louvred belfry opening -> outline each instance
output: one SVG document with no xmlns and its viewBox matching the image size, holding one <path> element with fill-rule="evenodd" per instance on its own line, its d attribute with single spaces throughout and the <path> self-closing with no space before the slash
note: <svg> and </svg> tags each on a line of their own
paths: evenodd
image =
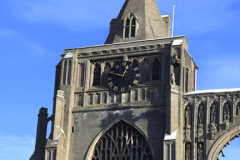
<svg viewBox="0 0 240 160">
<path fill-rule="evenodd" d="M 153 160 L 152 152 L 146 140 L 142 134 L 140 132 L 130 125 L 123 121 L 120 121 L 112 127 L 103 135 L 95 146 L 93 155 L 91 159 L 94 160 Z"/>
</svg>

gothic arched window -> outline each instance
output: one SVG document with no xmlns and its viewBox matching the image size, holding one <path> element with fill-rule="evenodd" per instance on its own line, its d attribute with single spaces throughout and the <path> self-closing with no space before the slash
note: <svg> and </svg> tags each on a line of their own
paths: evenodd
<svg viewBox="0 0 240 160">
<path fill-rule="evenodd" d="M 136 31 L 138 22 L 137 24 L 137 20 L 135 16 L 132 15 L 126 19 L 124 23 L 124 38 L 131 38 L 129 37 L 134 38 L 136 35 Z"/>
<path fill-rule="evenodd" d="M 98 64 L 95 64 L 94 73 L 93 86 L 99 86 L 100 84 L 101 71 L 101 67 L 100 64 L 96 63 Z"/>
<path fill-rule="evenodd" d="M 66 80 L 67 68 L 67 61 L 65 59 L 64 64 L 63 68 L 64 66 L 63 70 L 64 68 L 63 75 L 63 83 L 61 84 L 65 85 L 66 84 Z"/>
<path fill-rule="evenodd" d="M 141 79 L 144 83 L 144 81 L 149 81 L 149 70 L 150 72 L 149 67 L 149 63 L 148 59 L 145 58 L 142 62 L 141 65 Z"/>
<path fill-rule="evenodd" d="M 130 22 L 129 18 L 128 17 L 125 23 L 125 38 L 129 38 L 129 34 Z"/>
<path fill-rule="evenodd" d="M 91 160 L 153 160 L 153 155 L 149 145 L 143 135 L 136 129 L 127 123 L 123 121 L 120 121 L 109 129 L 100 139 L 96 145 L 94 149 L 93 156 L 92 154 Z"/>
<path fill-rule="evenodd" d="M 67 84 L 70 84 L 71 76 L 72 62 L 73 61 L 69 60 L 68 69 L 68 75 Z"/>
<path fill-rule="evenodd" d="M 104 80 L 103 81 L 104 85 L 107 85 L 107 78 L 108 72 L 109 72 L 111 68 L 111 64 L 108 62 L 106 62 L 104 69 L 104 75 L 103 73 L 104 79 L 103 77 Z"/>
<path fill-rule="evenodd" d="M 153 60 L 152 73 L 152 80 L 160 80 L 160 63 L 156 57 L 154 61 Z"/>
<path fill-rule="evenodd" d="M 82 87 L 84 86 L 84 73 L 85 67 L 83 63 L 82 63 L 78 65 L 78 82 L 77 86 Z"/>
<path fill-rule="evenodd" d="M 135 16 L 132 20 L 131 27 L 131 37 L 135 37 L 136 23 L 136 21 Z"/>
</svg>

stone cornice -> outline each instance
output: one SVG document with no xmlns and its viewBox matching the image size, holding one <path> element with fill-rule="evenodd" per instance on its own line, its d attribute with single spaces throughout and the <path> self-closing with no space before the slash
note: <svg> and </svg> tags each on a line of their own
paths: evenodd
<svg viewBox="0 0 240 160">
<path fill-rule="evenodd" d="M 171 37 L 159 39 L 142 40 L 136 41 L 119 43 L 111 44 L 100 45 L 96 46 L 86 47 L 79 48 L 67 49 L 65 51 L 61 56 L 64 57 L 67 53 L 71 52 L 72 53 L 77 54 L 77 56 L 82 58 L 85 57 L 91 57 L 98 56 L 122 54 L 134 52 L 150 51 L 162 49 L 166 49 L 171 47 L 173 41 L 179 39 L 186 39 L 185 36 L 179 36 L 175 37 Z"/>
<path fill-rule="evenodd" d="M 150 45 L 131 47 L 115 49 L 103 50 L 93 51 L 85 52 L 81 52 L 76 55 L 79 57 L 87 57 L 98 56 L 109 55 L 120 54 L 124 54 L 134 52 L 148 51 L 157 50 L 165 48 L 168 48 L 172 45 L 170 44 L 158 44 L 154 45 Z"/>
</svg>

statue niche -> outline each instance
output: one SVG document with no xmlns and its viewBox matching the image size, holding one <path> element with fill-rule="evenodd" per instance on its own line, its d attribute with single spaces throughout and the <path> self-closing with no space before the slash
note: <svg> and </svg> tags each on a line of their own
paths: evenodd
<svg viewBox="0 0 240 160">
<path fill-rule="evenodd" d="M 124 121 L 120 121 L 109 129 L 99 140 L 96 145 L 94 149 L 93 156 L 92 154 L 91 160 L 128 160 L 133 159 L 131 160 L 144 159 L 153 160 L 153 155 L 150 147 L 147 141 L 143 135 L 136 129 L 132 126 Z"/>
<path fill-rule="evenodd" d="M 230 114 L 230 106 L 227 102 L 223 108 L 223 121 L 225 125 L 225 128 L 223 128 L 227 130 L 229 128 Z"/>
<path fill-rule="evenodd" d="M 204 160 L 204 154 L 203 145 L 204 144 L 200 143 L 198 145 L 198 155 L 197 160 Z"/>
<path fill-rule="evenodd" d="M 240 116 L 240 103 L 238 103 L 238 105 L 236 107 L 236 115 L 239 116 Z"/>
<path fill-rule="evenodd" d="M 213 141 L 215 139 L 217 128 L 216 130 L 217 120 L 217 108 L 216 104 L 213 104 L 211 108 L 210 120 L 211 122 L 210 135 L 210 137 Z"/>
<path fill-rule="evenodd" d="M 191 107 L 192 106 L 188 105 L 185 110 L 185 141 L 187 142 L 191 142 L 191 118 L 192 116 Z"/>
<path fill-rule="evenodd" d="M 199 142 L 203 142 L 204 140 L 204 134 L 203 136 L 204 132 L 204 116 L 205 118 L 204 113 L 204 105 L 202 104 L 200 104 L 198 112 L 198 140 Z"/>
<path fill-rule="evenodd" d="M 191 160 L 191 144 L 189 143 L 187 143 L 185 149 L 185 159 L 187 160 Z"/>
</svg>

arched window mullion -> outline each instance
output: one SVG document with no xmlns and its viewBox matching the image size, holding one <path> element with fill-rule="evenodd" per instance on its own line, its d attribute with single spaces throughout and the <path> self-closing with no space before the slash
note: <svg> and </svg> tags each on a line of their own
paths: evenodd
<svg viewBox="0 0 240 160">
<path fill-rule="evenodd" d="M 124 32 L 125 36 L 124 38 L 129 38 L 130 24 L 130 19 L 128 17 L 125 23 L 125 34 Z"/>
<path fill-rule="evenodd" d="M 134 127 L 123 121 L 120 121 L 108 130 L 100 139 L 94 149 L 95 152 L 95 150 L 99 150 L 101 154 L 103 154 L 102 151 L 104 151 L 104 159 L 105 159 L 110 156 L 110 159 L 115 159 L 115 160 L 124 158 L 126 160 L 138 160 L 135 158 L 142 159 L 146 156 L 150 159 L 153 159 L 152 151 L 151 150 L 147 142 L 147 141 L 141 133 L 136 129 Z M 99 155 L 96 155 L 99 157 L 95 157 L 97 156 L 93 154 L 92 159 L 97 159 L 101 160 L 101 159 L 103 155 Z M 103 141 L 104 137 L 108 137 L 108 143 L 104 146 Z M 112 145 L 108 146 L 109 142 Z M 139 144 L 135 142 L 139 141 Z M 107 149 L 106 151 L 106 146 L 107 145 Z"/>
<path fill-rule="evenodd" d="M 100 84 L 101 72 L 101 68 L 100 64 L 95 64 L 94 71 L 93 82 L 93 86 L 99 86 Z"/>
<path fill-rule="evenodd" d="M 134 16 L 131 21 L 131 32 L 130 30 L 131 37 L 135 37 L 136 33 L 136 19 Z"/>
</svg>

